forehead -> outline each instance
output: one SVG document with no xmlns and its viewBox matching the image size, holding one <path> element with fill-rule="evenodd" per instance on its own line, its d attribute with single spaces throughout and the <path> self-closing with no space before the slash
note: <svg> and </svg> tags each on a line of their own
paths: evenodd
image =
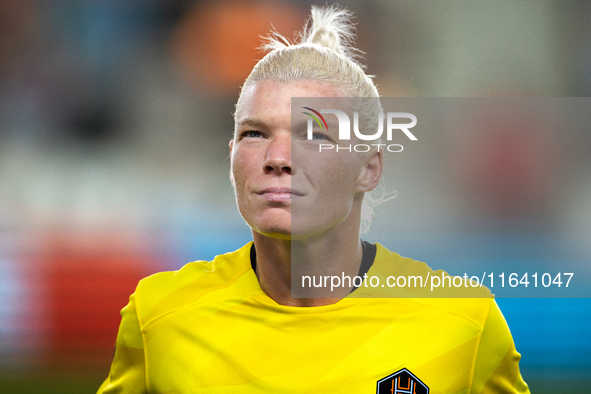
<svg viewBox="0 0 591 394">
<path fill-rule="evenodd" d="M 240 108 L 237 108 L 237 121 L 240 121 L 256 113 L 265 112 L 272 112 L 278 115 L 286 115 L 290 113 L 291 109 L 291 97 L 344 97 L 342 90 L 330 83 L 317 81 L 304 80 L 302 81 L 287 82 L 273 81 L 262 81 L 256 82 L 246 87 L 242 93 L 241 104 Z"/>
</svg>

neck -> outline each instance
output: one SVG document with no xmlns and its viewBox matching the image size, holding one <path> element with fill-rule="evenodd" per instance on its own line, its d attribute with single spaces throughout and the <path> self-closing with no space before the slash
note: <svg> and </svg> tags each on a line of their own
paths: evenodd
<svg viewBox="0 0 591 394">
<path fill-rule="evenodd" d="M 362 258 L 362 249 L 359 237 L 359 226 L 349 226 L 346 221 L 324 233 L 299 240 L 280 239 L 269 237 L 253 231 L 253 235 L 257 257 L 257 274 L 261 287 L 267 295 L 281 305 L 309 307 L 334 304 L 351 292 L 351 287 L 335 287 L 332 292 L 330 276 L 347 276 L 354 277 L 358 273 Z M 318 279 L 328 277 L 322 287 L 309 286 L 306 278 L 306 287 L 301 287 L 303 275 Z M 302 298 L 292 298 L 292 287 L 296 296 Z"/>
</svg>

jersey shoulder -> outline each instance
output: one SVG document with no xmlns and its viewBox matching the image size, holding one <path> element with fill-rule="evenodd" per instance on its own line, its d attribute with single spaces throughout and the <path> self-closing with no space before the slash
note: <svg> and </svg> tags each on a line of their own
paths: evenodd
<svg viewBox="0 0 591 394">
<path fill-rule="evenodd" d="M 376 244 L 377 249 L 374 265 L 367 274 L 380 276 L 380 283 L 386 283 L 384 287 L 379 289 L 380 297 L 412 299 L 423 304 L 427 307 L 448 314 L 454 315 L 481 329 L 484 325 L 494 300 L 494 296 L 487 287 L 478 285 L 467 278 L 460 276 L 453 276 L 442 270 L 434 270 L 425 263 L 398 254 L 389 250 L 380 244 Z"/>
<path fill-rule="evenodd" d="M 145 324 L 157 317 L 166 313 L 193 303 L 221 297 L 229 293 L 233 293 L 260 288 L 250 262 L 250 252 L 252 241 L 238 250 L 217 256 L 211 261 L 195 261 L 187 264 L 177 271 L 160 272 L 147 277 L 140 281 L 134 294 L 136 308 L 141 325 Z"/>
</svg>

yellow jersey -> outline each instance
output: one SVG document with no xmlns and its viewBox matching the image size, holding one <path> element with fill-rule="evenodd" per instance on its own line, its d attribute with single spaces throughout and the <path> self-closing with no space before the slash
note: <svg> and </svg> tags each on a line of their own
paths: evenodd
<svg viewBox="0 0 591 394">
<path fill-rule="evenodd" d="M 237 251 L 218 256 L 213 261 L 189 263 L 178 271 L 158 273 L 142 280 L 124 309 L 110 374 L 97 392 L 103 394 L 126 393 L 225 393 L 329 393 L 426 394 L 452 393 L 530 393 L 517 367 L 520 357 L 516 350 L 508 327 L 493 298 L 363 298 L 361 288 L 332 305 L 313 307 L 296 307 L 279 305 L 264 293 L 251 266 L 249 243 Z M 399 267 L 417 266 L 429 270 L 425 264 L 400 256 L 378 244 L 374 263 L 366 275 L 385 275 Z"/>
</svg>

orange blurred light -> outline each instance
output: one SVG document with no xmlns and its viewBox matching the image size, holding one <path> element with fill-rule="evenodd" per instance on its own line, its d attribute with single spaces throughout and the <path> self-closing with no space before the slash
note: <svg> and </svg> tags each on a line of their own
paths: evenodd
<svg viewBox="0 0 591 394">
<path fill-rule="evenodd" d="M 302 29 L 306 16 L 306 10 L 289 3 L 277 1 L 234 1 L 230 0 L 197 5 L 181 22 L 172 36 L 172 44 L 173 56 L 179 61 L 183 74 L 207 94 L 224 95 L 236 95 L 238 90 L 258 60 L 264 56 L 260 49 L 255 49 L 261 46 L 261 36 L 266 36 L 273 28 L 288 38 L 293 38 L 293 33 Z"/>
</svg>

